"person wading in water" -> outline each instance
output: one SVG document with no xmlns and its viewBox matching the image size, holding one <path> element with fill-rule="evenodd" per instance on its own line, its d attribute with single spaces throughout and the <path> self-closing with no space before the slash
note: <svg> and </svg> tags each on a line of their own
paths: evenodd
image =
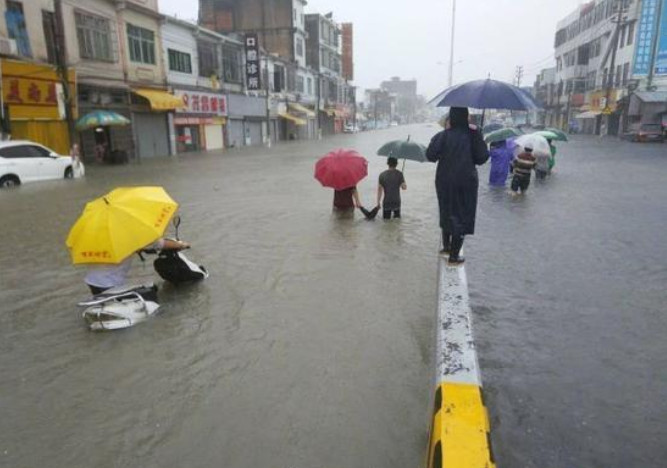
<svg viewBox="0 0 667 468">
<path fill-rule="evenodd" d="M 480 131 L 469 126 L 468 108 L 452 107 L 449 115 L 451 127 L 434 136 L 427 150 L 426 156 L 429 161 L 438 163 L 436 174 L 436 191 L 438 197 L 443 244 L 441 253 L 449 255 L 449 265 L 461 265 L 465 260 L 460 254 L 465 235 L 474 235 L 479 181 L 476 166 L 484 164 L 489 159 L 489 153 Z"/>
</svg>

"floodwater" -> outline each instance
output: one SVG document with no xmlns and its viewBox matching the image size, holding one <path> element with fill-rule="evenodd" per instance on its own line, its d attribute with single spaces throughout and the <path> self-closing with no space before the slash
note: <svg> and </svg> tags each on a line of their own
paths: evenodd
<svg viewBox="0 0 667 468">
<path fill-rule="evenodd" d="M 89 167 L 86 179 L 28 185 L 0 193 L 1 232 L 0 260 L 0 467 L 253 467 L 316 468 L 417 467 L 423 462 L 431 404 L 438 236 L 432 165 L 408 162 L 402 220 L 389 222 L 337 217 L 330 212 L 332 193 L 312 180 L 314 160 L 332 148 L 354 147 L 369 157 L 369 178 L 359 185 L 362 200 L 372 204 L 376 179 L 385 162 L 372 154 L 385 141 L 408 136 L 425 143 L 439 128 L 422 125 L 263 148 L 174 158 L 121 167 Z M 666 456 L 667 382 L 667 317 L 665 311 L 667 147 L 600 141 L 583 137 L 561 147 L 556 174 L 544 184 L 533 185 L 525 198 L 515 200 L 485 185 L 486 168 L 482 170 L 477 235 L 466 242 L 474 326 L 498 466 L 539 468 L 660 466 Z M 163 185 L 181 205 L 181 237 L 194 244 L 187 256 L 210 269 L 209 280 L 186 288 L 161 288 L 161 313 L 148 321 L 121 332 L 89 333 L 74 303 L 86 296 L 81 267 L 71 267 L 63 240 L 86 201 L 120 185 Z M 136 282 L 157 278 L 150 265 L 135 261 L 132 277 Z"/>
<path fill-rule="evenodd" d="M 90 167 L 85 180 L 57 181 L 0 192 L 2 218 L 0 320 L 0 467 L 244 467 L 269 466 L 277 468 L 415 466 L 422 460 L 427 441 L 429 402 L 432 389 L 432 327 L 436 302 L 437 242 L 430 177 L 434 167 L 412 163 L 406 169 L 407 175 L 418 172 L 425 182 L 412 188 L 405 202 L 405 217 L 400 222 L 366 221 L 359 216 L 342 220 L 331 214 L 332 191 L 324 189 L 312 179 L 315 160 L 330 149 L 353 144 L 369 156 L 371 177 L 359 189 L 370 203 L 384 159 L 370 155 L 393 134 L 379 132 L 306 143 L 289 143 L 272 148 L 189 156 L 122 167 Z M 88 331 L 75 304 L 88 293 L 82 281 L 85 270 L 71 266 L 63 240 L 86 202 L 118 185 L 161 184 L 180 204 L 180 236 L 194 245 L 186 255 L 210 269 L 209 280 L 187 288 L 162 287 L 160 313 L 150 320 L 124 331 L 97 333 Z M 133 280 L 159 279 L 150 266 L 134 261 Z"/>
</svg>

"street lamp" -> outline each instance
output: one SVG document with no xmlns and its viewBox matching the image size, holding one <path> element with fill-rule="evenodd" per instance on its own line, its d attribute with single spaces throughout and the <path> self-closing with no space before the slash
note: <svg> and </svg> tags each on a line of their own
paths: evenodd
<svg viewBox="0 0 667 468">
<path fill-rule="evenodd" d="M 451 36 L 450 59 L 449 64 L 448 87 L 451 87 L 453 83 L 453 77 L 454 55 L 455 35 L 456 13 L 456 0 L 452 0 L 452 19 Z"/>
</svg>

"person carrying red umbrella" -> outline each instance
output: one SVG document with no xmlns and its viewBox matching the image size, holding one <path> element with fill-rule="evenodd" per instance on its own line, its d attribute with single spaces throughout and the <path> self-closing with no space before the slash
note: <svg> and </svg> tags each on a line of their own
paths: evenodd
<svg viewBox="0 0 667 468">
<path fill-rule="evenodd" d="M 318 160 L 316 164 L 314 176 L 324 187 L 334 188 L 333 210 L 349 211 L 358 208 L 368 217 L 372 217 L 373 211 L 369 212 L 363 208 L 356 186 L 362 180 L 367 176 L 367 160 L 357 152 L 353 150 L 338 149 L 329 153 Z M 378 210 L 374 210 L 376 215 Z"/>
</svg>

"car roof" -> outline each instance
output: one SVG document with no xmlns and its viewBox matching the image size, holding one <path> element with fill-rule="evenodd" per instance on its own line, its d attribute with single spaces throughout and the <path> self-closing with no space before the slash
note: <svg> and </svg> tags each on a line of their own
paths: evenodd
<svg viewBox="0 0 667 468">
<path fill-rule="evenodd" d="M 45 146 L 41 144 L 33 141 L 27 140 L 8 140 L 4 141 L 0 141 L 0 147 L 8 147 L 22 145 L 28 144 L 42 146 Z"/>
</svg>

